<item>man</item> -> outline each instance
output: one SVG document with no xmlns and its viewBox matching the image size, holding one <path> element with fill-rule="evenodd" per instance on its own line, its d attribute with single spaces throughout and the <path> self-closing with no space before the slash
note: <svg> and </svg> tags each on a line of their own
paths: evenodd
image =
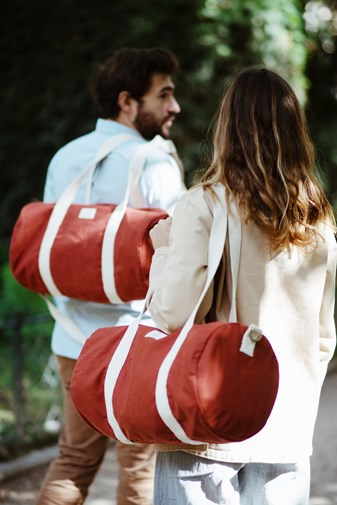
<svg viewBox="0 0 337 505">
<path fill-rule="evenodd" d="M 92 202 L 97 203 L 120 203 L 125 192 L 130 161 L 137 147 L 158 134 L 168 139 L 176 115 L 181 111 L 175 98 L 172 77 L 177 72 L 177 61 L 171 53 L 160 49 L 132 49 L 124 48 L 119 50 L 99 68 L 93 83 L 93 95 L 101 115 L 94 131 L 71 142 L 58 151 L 52 160 L 48 169 L 44 199 L 47 203 L 56 201 L 68 185 L 94 158 L 100 146 L 110 137 L 124 133 L 132 134 L 134 138 L 119 145 L 102 163 L 96 170 L 92 192 Z M 72 405 L 69 392 L 71 376 L 82 345 L 70 335 L 56 322 L 52 337 L 52 349 L 56 356 L 64 394 L 64 426 L 59 441 L 59 456 L 50 466 L 37 501 L 38 505 L 77 505 L 83 503 L 91 483 L 102 461 L 108 440 L 94 431 L 83 422 Z M 156 146 L 150 153 L 137 186 L 131 193 L 129 205 L 161 208 L 171 212 L 177 199 L 184 190 L 181 171 L 173 157 Z M 152 486 L 154 462 L 154 451 L 151 445 L 125 445 L 117 443 L 116 448 L 119 467 L 119 483 L 117 493 L 117 505 L 135 504 L 148 505 L 152 504 Z M 99 327 L 127 324 L 138 314 L 143 302 L 108 305 L 98 304 L 61 297 L 56 300 L 59 309 L 72 319 L 87 337 Z M 83 201 L 86 187 L 82 187 L 77 196 L 77 202 Z"/>
</svg>

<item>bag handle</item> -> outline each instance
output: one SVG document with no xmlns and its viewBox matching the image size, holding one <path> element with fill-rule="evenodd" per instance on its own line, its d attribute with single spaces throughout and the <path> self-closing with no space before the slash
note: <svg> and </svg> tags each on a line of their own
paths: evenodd
<svg viewBox="0 0 337 505">
<path fill-rule="evenodd" d="M 114 267 L 114 247 L 116 235 L 127 208 L 130 192 L 132 187 L 137 184 L 141 176 L 145 163 L 150 151 L 155 147 L 160 147 L 170 154 L 175 149 L 174 145 L 171 141 L 167 141 L 158 135 L 154 139 L 149 142 L 141 144 L 136 150 L 131 160 L 129 169 L 127 186 L 125 194 L 122 200 L 111 215 L 107 224 L 103 239 L 102 248 L 102 261 L 101 263 L 103 288 L 106 296 L 111 303 L 124 303 L 118 296 L 115 284 Z"/>
<path fill-rule="evenodd" d="M 231 317 L 236 320 L 235 300 L 236 294 L 237 275 L 239 264 L 241 241 L 241 224 L 236 206 L 230 202 L 231 214 L 227 212 L 225 189 L 222 184 L 213 185 L 217 197 L 213 204 L 213 219 L 209 242 L 208 263 L 207 277 L 204 288 L 195 307 L 187 320 L 174 344 L 165 358 L 158 373 L 155 395 L 158 412 L 164 422 L 180 441 L 188 444 L 198 445 L 204 442 L 191 440 L 186 434 L 181 426 L 174 417 L 169 404 L 166 385 L 169 372 L 173 362 L 194 323 L 195 316 L 214 277 L 224 251 L 226 237 L 228 228 L 230 256 L 232 275 L 232 302 Z M 145 311 L 145 306 L 142 313 L 129 325 L 108 366 L 104 386 L 104 394 L 108 421 L 118 440 L 124 443 L 134 443 L 125 436 L 114 414 L 113 401 L 114 389 L 120 372 L 125 362 L 133 341 L 136 335 L 142 316 Z M 231 225 L 226 224 L 232 221 Z"/>
<path fill-rule="evenodd" d="M 49 292 L 53 296 L 61 296 L 62 294 L 57 287 L 52 276 L 50 266 L 50 260 L 51 250 L 59 229 L 71 204 L 72 204 L 85 177 L 89 175 L 90 182 L 97 165 L 110 153 L 118 146 L 122 143 L 135 137 L 134 135 L 126 134 L 120 134 L 111 138 L 102 145 L 98 151 L 93 161 L 63 192 L 55 204 L 52 212 L 40 247 L 38 261 L 39 271 L 43 281 Z"/>
<path fill-rule="evenodd" d="M 225 190 L 223 185 L 219 184 L 212 186 L 218 198 L 213 204 L 213 221 L 209 240 L 208 267 L 206 282 L 195 307 L 182 329 L 175 342 L 163 361 L 159 370 L 156 385 L 155 395 L 158 412 L 163 421 L 174 434 L 181 442 L 193 445 L 198 445 L 204 443 L 201 441 L 196 441 L 189 438 L 186 434 L 183 428 L 174 416 L 170 406 L 167 391 L 167 386 L 168 376 L 172 365 L 189 332 L 193 325 L 198 310 L 213 280 L 222 257 L 225 246 L 226 236 L 228 230 L 230 258 L 232 281 L 232 294 L 230 316 L 230 321 L 236 321 L 236 292 L 240 253 L 241 243 L 241 224 L 234 221 L 238 216 L 236 207 L 231 201 L 229 202 L 231 213 L 229 213 L 227 207 Z"/>
</svg>

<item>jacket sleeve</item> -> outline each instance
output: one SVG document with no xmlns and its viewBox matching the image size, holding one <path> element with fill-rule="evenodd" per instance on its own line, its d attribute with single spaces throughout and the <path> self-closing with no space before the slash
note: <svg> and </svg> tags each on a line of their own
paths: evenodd
<svg viewBox="0 0 337 505">
<path fill-rule="evenodd" d="M 320 314 L 320 362 L 328 362 L 332 358 L 336 345 L 336 331 L 334 317 L 335 295 L 336 262 L 337 258 L 337 248 L 335 238 L 332 236 L 330 240 L 330 245 L 327 266 L 327 270 Z"/>
<path fill-rule="evenodd" d="M 208 246 L 212 220 L 212 215 L 203 195 L 203 191 L 199 187 L 199 190 L 187 193 L 179 200 L 173 213 L 169 247 L 157 249 L 153 257 L 150 273 L 150 284 L 148 302 L 149 311 L 156 324 L 166 332 L 174 331 L 185 323 L 195 306 L 204 287 L 207 274 L 208 252 Z M 196 321 L 203 319 L 210 307 L 212 299 L 212 294 L 210 289 L 197 315 Z"/>
</svg>

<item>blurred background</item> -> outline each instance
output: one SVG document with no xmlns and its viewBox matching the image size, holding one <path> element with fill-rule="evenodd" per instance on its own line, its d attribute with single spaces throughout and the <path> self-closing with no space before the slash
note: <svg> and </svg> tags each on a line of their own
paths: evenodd
<svg viewBox="0 0 337 505">
<path fill-rule="evenodd" d="M 289 80 L 306 109 L 312 135 L 318 150 L 318 168 L 331 201 L 335 204 L 337 197 L 337 1 L 263 0 L 124 0 L 120 2 L 109 0 L 29 0 L 2 0 L 0 7 L 0 165 L 1 169 L 0 206 L 0 462 L 55 440 L 60 423 L 60 394 L 53 360 L 50 354 L 50 337 L 52 322 L 41 299 L 17 285 L 11 276 L 8 264 L 8 249 L 12 229 L 22 206 L 32 200 L 41 199 L 48 163 L 54 152 L 67 142 L 93 129 L 98 118 L 90 97 L 88 82 L 95 65 L 119 47 L 162 47 L 173 51 L 180 61 L 181 71 L 177 78 L 176 96 L 183 110 L 172 129 L 172 137 L 184 162 L 188 187 L 194 183 L 207 163 L 211 133 L 210 126 L 224 88 L 235 71 L 250 64 L 263 64 L 275 70 Z"/>
</svg>

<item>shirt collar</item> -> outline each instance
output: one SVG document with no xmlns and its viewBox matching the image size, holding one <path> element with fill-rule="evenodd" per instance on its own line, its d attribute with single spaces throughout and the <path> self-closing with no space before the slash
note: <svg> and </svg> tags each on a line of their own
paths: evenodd
<svg viewBox="0 0 337 505">
<path fill-rule="evenodd" d="M 132 134 L 136 137 L 139 138 L 143 138 L 138 131 L 135 130 L 123 124 L 116 121 L 99 118 L 97 121 L 96 126 L 96 131 L 100 132 L 101 133 L 108 133 L 112 135 L 114 134 L 121 133 L 127 133 Z"/>
</svg>

